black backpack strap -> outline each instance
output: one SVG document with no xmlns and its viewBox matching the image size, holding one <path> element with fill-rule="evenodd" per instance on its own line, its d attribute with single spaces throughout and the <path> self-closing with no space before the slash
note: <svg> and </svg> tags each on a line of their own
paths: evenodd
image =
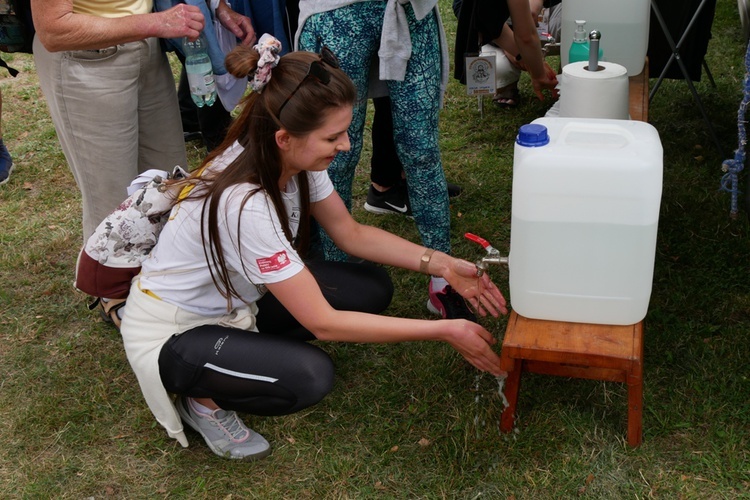
<svg viewBox="0 0 750 500">
<path fill-rule="evenodd" d="M 0 59 L 0 66 L 6 68 L 12 77 L 16 77 L 18 75 L 19 71 L 11 67 L 1 58 Z"/>
</svg>

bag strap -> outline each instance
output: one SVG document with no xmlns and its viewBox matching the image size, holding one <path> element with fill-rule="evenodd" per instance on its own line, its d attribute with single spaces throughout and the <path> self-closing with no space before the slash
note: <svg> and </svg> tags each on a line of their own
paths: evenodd
<svg viewBox="0 0 750 500">
<path fill-rule="evenodd" d="M 16 77 L 19 73 L 19 71 L 11 67 L 1 58 L 0 59 L 0 66 L 6 68 L 12 77 Z"/>
</svg>

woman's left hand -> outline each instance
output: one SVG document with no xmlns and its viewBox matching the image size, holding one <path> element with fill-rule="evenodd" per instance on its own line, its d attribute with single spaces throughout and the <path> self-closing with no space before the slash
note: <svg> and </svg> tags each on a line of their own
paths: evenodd
<svg viewBox="0 0 750 500">
<path fill-rule="evenodd" d="M 480 316 L 484 316 L 488 313 L 496 317 L 500 314 L 508 314 L 506 301 L 501 292 L 491 280 L 486 272 L 478 276 L 478 269 L 475 264 L 461 259 L 453 259 L 443 276 L 453 288 L 471 304 Z"/>
</svg>

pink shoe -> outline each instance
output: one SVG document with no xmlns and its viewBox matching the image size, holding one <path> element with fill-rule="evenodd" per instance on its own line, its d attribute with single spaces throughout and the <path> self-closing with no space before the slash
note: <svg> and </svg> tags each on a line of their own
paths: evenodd
<svg viewBox="0 0 750 500">
<path fill-rule="evenodd" d="M 476 316 L 470 309 L 464 298 L 449 285 L 439 292 L 433 290 L 432 285 L 430 281 L 429 290 L 429 298 L 427 305 L 428 310 L 433 313 L 442 316 L 443 319 L 466 319 L 474 322 L 478 322 Z"/>
</svg>

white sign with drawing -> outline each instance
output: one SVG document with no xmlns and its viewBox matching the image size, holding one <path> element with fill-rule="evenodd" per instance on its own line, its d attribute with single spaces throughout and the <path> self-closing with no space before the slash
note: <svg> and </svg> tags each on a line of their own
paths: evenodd
<svg viewBox="0 0 750 500">
<path fill-rule="evenodd" d="M 466 73 L 467 95 L 483 95 L 494 94 L 496 89 L 495 70 L 495 58 L 493 53 L 490 57 L 482 56 L 466 57 Z"/>
</svg>

